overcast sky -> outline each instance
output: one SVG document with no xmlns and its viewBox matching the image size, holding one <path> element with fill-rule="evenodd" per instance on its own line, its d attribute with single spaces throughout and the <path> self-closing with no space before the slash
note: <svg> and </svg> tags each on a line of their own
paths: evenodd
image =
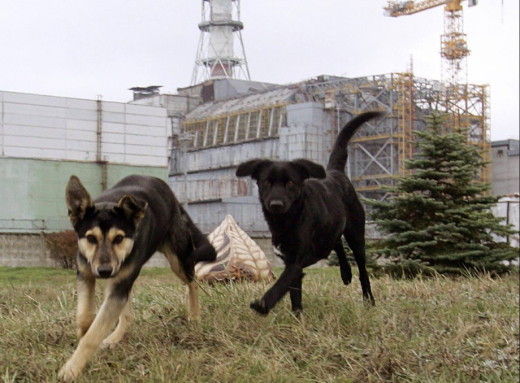
<svg viewBox="0 0 520 383">
<path fill-rule="evenodd" d="M 201 20 L 201 0 L 17 0 L 3 2 L 0 11 L 0 90 L 92 99 L 101 94 L 103 100 L 125 102 L 133 98 L 128 88 L 135 86 L 163 85 L 162 92 L 176 92 L 177 88 L 190 85 L 199 36 L 198 24 Z M 439 80 L 441 71 L 440 36 L 443 31 L 443 8 L 439 7 L 413 15 L 393 18 L 383 16 L 384 0 L 305 0 L 242 0 L 241 5 L 242 34 L 252 80 L 284 84 L 302 81 L 323 74 L 351 77 L 406 71 L 412 56 L 415 76 Z M 478 5 L 469 9 L 464 1 L 464 24 L 471 53 L 468 60 L 468 81 L 474 84 L 490 84 L 491 140 L 519 137 L 519 0 L 479 0 Z"/>
</svg>

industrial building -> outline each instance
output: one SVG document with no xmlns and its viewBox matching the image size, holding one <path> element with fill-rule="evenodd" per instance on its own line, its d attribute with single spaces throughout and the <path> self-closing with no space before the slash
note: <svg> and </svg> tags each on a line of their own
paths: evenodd
<svg viewBox="0 0 520 383">
<path fill-rule="evenodd" d="M 172 143 L 170 161 L 170 184 L 181 200 L 186 201 L 195 220 L 207 231 L 216 226 L 228 211 L 245 230 L 254 235 L 268 235 L 256 198 L 256 189 L 250 180 L 236 179 L 233 171 L 241 161 L 257 157 L 287 160 L 303 157 L 325 165 L 337 132 L 353 116 L 366 110 L 376 109 L 386 111 L 386 117 L 365 125 L 350 144 L 349 152 L 348 173 L 359 193 L 365 197 L 379 199 L 385 197 L 384 186 L 392 185 L 396 178 L 406 174 L 405 161 L 413 156 L 414 144 L 413 131 L 425 128 L 424 116 L 434 113 L 446 113 L 446 132 L 456 126 L 468 130 L 468 143 L 480 146 L 485 157 L 489 159 L 489 131 L 488 90 L 486 86 L 459 83 L 469 50 L 457 48 L 465 38 L 460 25 L 451 23 L 446 31 L 442 52 L 447 63 L 447 82 L 416 78 L 411 71 L 354 78 L 348 78 L 325 75 L 299 83 L 287 85 L 268 84 L 251 81 L 241 34 L 240 0 L 204 0 L 202 4 L 201 32 L 191 86 L 179 89 L 177 95 L 150 95 L 150 90 L 135 94 L 135 103 L 166 107 L 172 120 Z M 461 19 L 460 1 L 446 0 L 445 14 L 449 20 Z M 418 12 L 419 8 L 409 9 L 404 13 L 390 1 L 387 10 L 393 16 Z M 489 168 L 482 169 L 481 179 L 489 183 Z M 440 1 L 426 7 L 430 8 L 445 3 Z"/>
<path fill-rule="evenodd" d="M 492 142 L 492 162 L 493 166 L 492 183 L 492 189 L 493 195 L 504 196 L 520 195 L 520 151 L 519 140 L 511 139 L 508 140 L 496 141 Z"/>
<path fill-rule="evenodd" d="M 338 131 L 353 116 L 367 110 L 384 110 L 386 116 L 365 125 L 350 142 L 347 172 L 360 195 L 369 198 L 385 198 L 385 186 L 393 184 L 397 177 L 405 175 L 404 162 L 413 156 L 414 131 L 425 128 L 425 116 L 434 112 L 447 114 L 446 129 L 459 125 L 468 130 L 468 143 L 480 146 L 485 156 L 490 159 L 488 88 L 484 85 L 456 84 L 415 77 L 411 71 L 353 78 L 323 75 L 298 83 L 282 85 L 251 81 L 241 37 L 240 0 L 204 0 L 202 4 L 201 36 L 191 86 L 178 89 L 177 94 L 160 94 L 160 86 L 133 87 L 133 102 L 122 103 L 6 92 L 0 91 L 0 196 L 0 266 L 8 256 L 24 264 L 44 264 L 45 252 L 39 233 L 69 229 L 64 200 L 64 188 L 70 174 L 78 174 L 91 194 L 96 195 L 131 173 L 154 175 L 167 180 L 180 201 L 186 205 L 191 216 L 204 232 L 210 233 L 229 213 L 245 231 L 259 242 L 269 257 L 268 232 L 257 198 L 256 184 L 249 179 L 238 179 L 234 174 L 239 163 L 251 158 L 262 157 L 283 160 L 306 158 L 325 165 Z M 482 170 L 482 181 L 491 182 L 489 167 Z M 35 253 L 42 254 L 34 263 L 25 257 Z"/>
<path fill-rule="evenodd" d="M 449 90 L 437 81 L 418 78 L 409 73 L 394 73 L 358 78 L 323 76 L 291 85 L 279 85 L 224 78 L 209 80 L 201 84 L 181 89 L 177 95 L 156 95 L 145 98 L 137 96 L 134 102 L 165 107 L 174 124 L 170 161 L 169 183 L 180 199 L 188 203 L 189 211 L 205 231 L 215 227 L 229 212 L 246 231 L 253 235 L 268 235 L 256 197 L 256 186 L 249 179 L 237 179 L 234 174 L 236 166 L 247 159 L 262 157 L 284 160 L 304 158 L 326 165 L 337 132 L 353 116 L 361 112 L 374 109 L 386 111 L 385 117 L 365 125 L 351 141 L 347 171 L 359 193 L 364 197 L 380 199 L 385 197 L 384 186 L 392 185 L 397 177 L 405 175 L 404 161 L 413 156 L 413 131 L 423 129 L 425 125 L 424 116 L 436 112 L 444 113 L 443 103 Z M 486 86 L 468 85 L 465 91 L 473 109 L 461 113 L 469 128 L 469 141 L 489 149 L 488 133 L 487 90 Z M 483 171 L 482 177 L 489 177 L 489 171 Z"/>
<path fill-rule="evenodd" d="M 167 179 L 167 150 L 170 124 L 165 110 L 161 108 L 120 103 L 0 91 L 0 185 L 0 260 L 0 264 L 21 265 L 33 265 L 48 264 L 41 233 L 70 229 L 64 197 L 66 183 L 71 174 L 77 174 L 94 197 L 128 174 L 148 174 Z"/>
</svg>

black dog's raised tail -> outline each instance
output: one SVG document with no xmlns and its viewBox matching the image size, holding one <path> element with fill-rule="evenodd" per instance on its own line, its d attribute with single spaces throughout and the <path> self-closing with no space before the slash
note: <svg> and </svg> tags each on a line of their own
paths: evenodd
<svg viewBox="0 0 520 383">
<path fill-rule="evenodd" d="M 359 127 L 364 123 L 374 118 L 382 116 L 386 113 L 385 112 L 377 111 L 369 111 L 356 116 L 345 125 L 338 135 L 332 150 L 327 167 L 327 170 L 335 170 L 344 171 L 348 155 L 347 148 L 348 143 Z"/>
</svg>

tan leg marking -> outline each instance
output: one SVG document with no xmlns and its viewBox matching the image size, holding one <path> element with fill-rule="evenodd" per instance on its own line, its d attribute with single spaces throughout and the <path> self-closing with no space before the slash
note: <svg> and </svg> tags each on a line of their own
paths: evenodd
<svg viewBox="0 0 520 383">
<path fill-rule="evenodd" d="M 93 354 L 98 350 L 101 343 L 115 326 L 117 321 L 126 305 L 127 301 L 119 299 L 108 293 L 99 311 L 87 332 L 82 337 L 76 350 L 59 372 L 58 376 L 60 380 L 70 381 L 74 380 L 82 371 Z M 112 285 L 107 283 L 107 289 L 112 290 Z"/>
<path fill-rule="evenodd" d="M 95 294 L 95 278 L 90 278 L 86 277 L 77 281 L 77 291 L 78 295 L 77 312 L 76 320 L 77 324 L 77 336 L 80 338 L 87 332 L 95 317 L 95 304 L 94 300 Z"/>
<path fill-rule="evenodd" d="M 185 274 L 181 264 L 177 256 L 168 246 L 164 246 L 160 251 L 162 251 L 165 255 L 170 265 L 171 269 L 181 280 L 182 281 L 187 284 L 190 282 L 186 275 Z"/>
<path fill-rule="evenodd" d="M 199 301 L 198 286 L 195 280 L 191 281 L 187 277 L 181 265 L 177 256 L 168 246 L 164 246 L 161 250 L 165 255 L 170 264 L 172 270 L 188 287 L 188 299 L 189 319 L 198 319 L 200 316 L 200 306 Z"/>
<path fill-rule="evenodd" d="M 107 338 L 103 340 L 101 347 L 104 348 L 113 348 L 120 342 L 128 328 L 131 324 L 133 320 L 133 316 L 131 308 L 131 297 L 129 293 L 128 301 L 119 317 L 119 320 L 116 328 Z"/>
<path fill-rule="evenodd" d="M 188 284 L 189 311 L 189 320 L 199 320 L 200 316 L 199 291 L 197 282 L 194 280 Z"/>
</svg>

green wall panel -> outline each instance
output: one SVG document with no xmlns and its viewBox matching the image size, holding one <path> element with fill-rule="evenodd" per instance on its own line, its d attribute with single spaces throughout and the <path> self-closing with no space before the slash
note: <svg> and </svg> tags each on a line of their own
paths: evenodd
<svg viewBox="0 0 520 383">
<path fill-rule="evenodd" d="M 70 176 L 74 174 L 79 177 L 93 198 L 100 194 L 102 190 L 102 165 L 85 162 L 59 161 L 7 158 L 0 158 L 0 230 L 7 228 L 16 229 L 22 232 L 24 227 L 34 228 L 34 220 L 43 220 L 47 222 L 46 228 L 50 230 L 58 230 L 69 227 L 67 220 L 67 210 L 65 202 L 65 187 Z M 128 175 L 137 174 L 154 176 L 167 181 L 167 167 L 134 166 L 124 165 L 106 164 L 106 180 L 108 189 L 121 179 Z"/>
</svg>

